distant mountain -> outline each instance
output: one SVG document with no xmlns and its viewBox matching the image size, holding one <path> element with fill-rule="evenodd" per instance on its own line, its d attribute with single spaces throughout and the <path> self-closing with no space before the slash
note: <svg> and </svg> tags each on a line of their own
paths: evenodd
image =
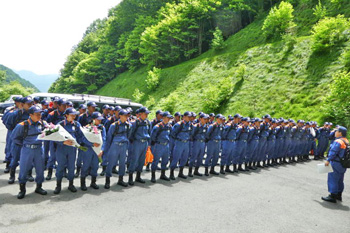
<svg viewBox="0 0 350 233">
<path fill-rule="evenodd" d="M 59 75 L 58 74 L 54 74 L 40 75 L 34 73 L 30 71 L 24 70 L 20 70 L 22 71 L 14 71 L 18 74 L 24 79 L 29 81 L 35 85 L 40 91 L 41 92 L 48 92 L 48 90 L 52 83 L 57 79 Z"/>
<path fill-rule="evenodd" d="M 10 83 L 12 81 L 18 81 L 22 86 L 27 87 L 33 88 L 35 92 L 39 91 L 38 88 L 29 81 L 20 77 L 19 75 L 9 68 L 5 66 L 0 64 L 0 70 L 2 70 L 6 72 L 6 83 Z"/>
</svg>

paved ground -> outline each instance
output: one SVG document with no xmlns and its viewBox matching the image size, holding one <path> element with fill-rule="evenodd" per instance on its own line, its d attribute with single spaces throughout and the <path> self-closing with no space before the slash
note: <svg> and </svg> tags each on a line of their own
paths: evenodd
<svg viewBox="0 0 350 233">
<path fill-rule="evenodd" d="M 246 173 L 223 175 L 215 177 L 194 178 L 169 182 L 161 181 L 156 184 L 150 182 L 150 173 L 144 173 L 147 180 L 145 185 L 138 184 L 130 188 L 122 188 L 116 185 L 117 178 L 112 178 L 112 186 L 110 190 L 103 189 L 104 179 L 99 177 L 100 190 L 79 191 L 74 194 L 67 190 L 67 182 L 63 183 L 64 188 L 60 195 L 54 195 L 55 180 L 44 183 L 43 187 L 50 193 L 46 196 L 40 196 L 34 193 L 34 183 L 28 184 L 26 197 L 22 201 L 16 198 L 19 188 L 17 181 L 14 185 L 7 185 L 8 175 L 3 173 L 5 164 L 0 164 L 0 232 L 132 232 L 272 232 L 329 232 L 346 233 L 350 232 L 350 194 L 349 189 L 350 174 L 346 174 L 345 183 L 346 189 L 342 203 L 333 204 L 321 202 L 320 196 L 327 194 L 326 175 L 316 173 L 317 160 L 305 163 L 283 166 Z M 6 132 L 3 125 L 0 125 L 0 151 L 4 151 L 4 145 Z"/>
</svg>

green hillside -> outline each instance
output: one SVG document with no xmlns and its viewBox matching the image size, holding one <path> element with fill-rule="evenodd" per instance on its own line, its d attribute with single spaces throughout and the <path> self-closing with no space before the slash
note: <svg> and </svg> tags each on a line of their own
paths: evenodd
<svg viewBox="0 0 350 233">
<path fill-rule="evenodd" d="M 24 87 L 29 88 L 31 88 L 36 92 L 40 91 L 33 85 L 33 84 L 26 80 L 22 78 L 12 70 L 5 66 L 0 64 L 0 71 L 5 71 L 6 75 L 5 83 L 9 84 L 9 83 L 13 81 L 17 81 L 19 83 Z"/>
<path fill-rule="evenodd" d="M 341 0 L 308 1 L 300 0 L 289 0 L 280 5 L 280 1 L 244 1 L 248 7 L 241 12 L 251 12 L 245 15 L 253 17 L 253 21 L 241 19 L 247 23 L 236 33 L 226 39 L 221 49 L 216 47 L 189 59 L 184 58 L 176 64 L 164 63 L 165 59 L 170 59 L 174 44 L 169 42 L 169 49 L 162 48 L 161 34 L 154 34 L 153 38 L 145 38 L 149 30 L 157 30 L 153 33 L 158 32 L 167 21 L 147 29 L 141 34 L 140 61 L 139 66 L 118 70 L 119 65 L 117 59 L 115 78 L 99 89 L 92 92 L 102 95 L 130 98 L 147 106 L 153 110 L 160 109 L 172 111 L 200 111 L 230 114 L 239 113 L 252 117 L 260 117 L 267 112 L 275 117 L 298 118 L 321 121 L 329 120 L 350 125 L 349 119 L 350 105 L 346 99 L 346 95 L 338 96 L 339 88 L 350 89 L 350 39 L 349 32 L 350 2 Z M 153 76 L 159 77 L 159 83 L 152 88 L 147 83 L 147 79 Z M 155 45 L 147 48 L 154 52 L 152 57 L 150 51 L 144 52 L 145 42 Z M 214 35 L 208 38 L 212 48 L 214 39 L 220 42 L 220 38 Z M 253 2 L 263 6 L 254 11 L 250 11 L 249 7 L 254 7 Z M 273 15 L 281 17 L 282 21 L 274 19 L 269 21 L 271 25 L 265 25 Z M 77 80 L 73 73 L 67 80 Z M 225 39 L 227 32 L 221 27 Z M 53 87 L 63 87 L 59 82 Z M 268 3 L 274 3 L 273 11 Z M 288 16 L 290 21 L 283 22 Z M 149 75 L 150 70 L 156 71 Z M 284 3 L 287 9 L 282 9 Z M 333 103 L 336 108 L 330 108 Z M 151 68 L 158 67 L 158 71 Z M 339 17 L 340 13 L 345 18 Z M 164 51 L 168 51 L 169 57 Z"/>
</svg>

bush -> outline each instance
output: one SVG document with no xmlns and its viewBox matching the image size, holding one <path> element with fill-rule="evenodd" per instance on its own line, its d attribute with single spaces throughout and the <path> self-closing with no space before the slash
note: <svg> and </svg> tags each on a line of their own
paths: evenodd
<svg viewBox="0 0 350 233">
<path fill-rule="evenodd" d="M 211 47 L 216 50 L 220 50 L 224 48 L 225 47 L 223 35 L 221 30 L 217 27 L 216 28 L 216 29 L 213 34 L 213 38 L 212 40 Z"/>
<path fill-rule="evenodd" d="M 136 102 L 140 102 L 144 95 L 143 91 L 142 93 L 138 88 L 136 88 L 132 96 L 133 96 L 133 97 Z"/>
<path fill-rule="evenodd" d="M 10 96 L 15 94 L 18 95 L 27 96 L 32 93 L 34 92 L 34 90 L 30 88 L 27 88 L 23 87 L 20 83 L 16 81 L 12 81 L 10 84 L 6 84 L 1 87 L 0 90 L 0 101 L 4 101 L 8 99 Z"/>
<path fill-rule="evenodd" d="M 148 76 L 146 78 L 146 84 L 148 89 L 153 90 L 159 85 L 159 82 L 161 71 L 162 70 L 155 67 L 153 67 L 153 69 L 149 71 L 148 72 Z"/>
<path fill-rule="evenodd" d="M 173 112 L 175 112 L 176 108 L 176 105 L 178 101 L 179 97 L 177 93 L 173 92 L 166 98 L 162 99 L 161 106 L 162 109 L 166 111 Z"/>
<path fill-rule="evenodd" d="M 294 17 L 293 14 L 294 10 L 292 5 L 291 3 L 282 1 L 278 7 L 279 8 L 276 7 L 272 8 L 264 22 L 262 29 L 264 33 L 264 34 L 267 38 L 278 37 L 279 37 L 287 32 L 291 28 L 295 27 L 296 25 L 293 21 Z"/>
<path fill-rule="evenodd" d="M 339 45 L 349 39 L 349 29 L 350 25 L 349 20 L 342 15 L 338 15 L 337 17 L 327 17 L 321 20 L 313 27 L 312 31 L 314 43 L 312 47 L 313 51 L 317 51 L 318 52 L 327 50 L 337 45 Z"/>
<path fill-rule="evenodd" d="M 321 1 L 319 0 L 318 6 L 317 4 L 315 7 L 316 8 L 313 8 L 314 13 L 312 13 L 316 16 L 317 20 L 319 20 L 323 18 L 327 15 L 327 11 L 326 7 L 322 5 Z"/>
<path fill-rule="evenodd" d="M 350 125 L 350 103 L 349 99 L 350 93 L 350 73 L 343 71 L 336 73 L 333 77 L 333 81 L 330 87 L 331 91 L 325 103 L 328 109 L 328 114 L 331 118 L 335 120 L 337 124 L 340 124 L 349 127 Z"/>
<path fill-rule="evenodd" d="M 350 48 L 346 48 L 348 49 L 343 53 L 341 57 L 341 61 L 344 66 L 344 69 L 345 67 L 346 71 L 350 71 Z"/>
</svg>

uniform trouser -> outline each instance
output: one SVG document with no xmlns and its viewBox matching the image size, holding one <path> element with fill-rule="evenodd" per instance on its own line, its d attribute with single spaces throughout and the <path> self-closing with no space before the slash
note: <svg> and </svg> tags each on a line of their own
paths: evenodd
<svg viewBox="0 0 350 233">
<path fill-rule="evenodd" d="M 276 149 L 275 153 L 276 158 L 280 158 L 284 157 L 283 150 L 284 152 L 284 138 L 280 138 L 276 139 Z"/>
<path fill-rule="evenodd" d="M 19 164 L 21 152 L 22 146 L 20 145 L 18 145 L 14 143 L 12 143 L 11 149 L 12 157 L 11 161 L 10 166 L 12 169 L 16 169 L 16 168 Z"/>
<path fill-rule="evenodd" d="M 115 164 L 119 163 L 118 174 L 120 176 L 124 176 L 126 168 L 125 169 L 128 146 L 127 142 L 120 143 L 116 142 L 112 142 L 112 143 L 106 155 L 107 155 L 108 159 L 107 158 L 108 162 L 106 170 L 106 177 L 112 177 L 112 171 Z"/>
<path fill-rule="evenodd" d="M 275 140 L 268 140 L 267 142 L 268 150 L 267 155 L 267 159 L 274 159 L 275 157 Z"/>
<path fill-rule="evenodd" d="M 12 153 L 12 143 L 13 145 L 11 138 L 12 130 L 8 130 L 7 133 L 6 137 L 5 152 L 5 161 L 10 162 L 13 156 Z"/>
<path fill-rule="evenodd" d="M 257 157 L 257 153 L 259 142 L 259 140 L 257 139 L 255 140 L 253 140 L 248 143 L 248 147 L 247 151 L 248 149 L 247 157 L 248 155 L 247 162 L 256 162 L 258 161 Z"/>
<path fill-rule="evenodd" d="M 235 146 L 235 141 L 226 140 L 222 142 L 222 147 L 221 164 L 220 162 L 221 166 L 227 165 L 228 166 L 230 166 L 232 163 L 232 157 L 234 152 Z"/>
<path fill-rule="evenodd" d="M 147 151 L 148 145 L 148 141 L 142 142 L 138 140 L 136 140 L 133 142 L 132 149 L 132 153 L 130 158 L 129 159 L 130 166 L 129 168 L 129 172 L 132 173 L 135 171 L 140 172 L 141 172 L 145 162 L 145 156 Z"/>
<path fill-rule="evenodd" d="M 267 143 L 267 138 L 265 137 L 261 137 L 259 140 L 258 152 L 259 156 L 259 161 L 265 161 L 266 159 Z"/>
<path fill-rule="evenodd" d="M 76 161 L 76 167 L 82 168 L 80 167 L 82 167 L 83 159 L 83 155 L 84 151 L 80 150 L 78 150 L 78 153 Z"/>
<path fill-rule="evenodd" d="M 175 138 L 174 140 L 171 136 L 169 142 L 169 146 L 170 154 L 169 159 L 172 160 L 173 152 L 175 144 Z"/>
<path fill-rule="evenodd" d="M 189 166 L 192 167 L 194 166 L 197 167 L 201 166 L 202 164 L 205 152 L 206 143 L 203 141 L 204 142 L 198 141 L 197 140 L 193 142 L 193 149 L 192 154 L 190 158 Z"/>
<path fill-rule="evenodd" d="M 27 176 L 30 169 L 32 169 L 34 163 L 34 165 L 36 173 L 35 182 L 38 184 L 42 184 L 44 180 L 44 166 L 43 153 L 43 149 L 40 145 L 38 148 L 33 149 L 25 147 L 22 147 L 21 152 L 20 166 L 19 179 L 19 183 L 24 185 L 27 181 Z"/>
<path fill-rule="evenodd" d="M 57 146 L 56 155 L 56 159 L 58 164 L 57 167 L 56 172 L 56 176 L 57 180 L 62 180 L 64 172 L 64 169 L 67 168 L 68 172 L 67 179 L 70 181 L 74 179 L 74 175 L 76 158 L 76 151 L 77 149 L 75 147 L 58 144 Z"/>
<path fill-rule="evenodd" d="M 312 150 L 314 155 L 317 156 L 317 150 L 316 141 L 314 140 L 312 140 L 310 152 Z"/>
<path fill-rule="evenodd" d="M 188 159 L 189 153 L 189 142 L 184 142 L 177 140 L 176 139 L 173 152 L 173 156 L 170 166 L 171 169 L 175 169 L 176 168 L 178 163 L 179 163 L 179 167 L 184 167 Z"/>
<path fill-rule="evenodd" d="M 47 168 L 53 168 L 55 164 L 56 160 L 56 156 L 57 144 L 56 142 L 50 141 L 49 148 L 50 154 L 49 159 L 47 164 Z"/>
<path fill-rule="evenodd" d="M 288 139 L 287 137 L 285 142 L 286 148 L 286 155 L 287 157 L 291 157 L 292 155 L 292 138 L 288 137 Z"/>
<path fill-rule="evenodd" d="M 49 158 L 49 151 L 50 145 L 50 141 L 45 141 L 43 142 L 44 146 L 44 151 L 43 155 L 45 163 L 46 162 L 48 162 Z"/>
<path fill-rule="evenodd" d="M 134 157 L 132 156 L 133 150 L 133 143 L 129 142 L 128 145 L 128 154 L 126 160 L 126 164 L 130 165 L 130 160 Z M 115 162 L 118 163 L 118 161 Z M 116 165 L 115 163 L 114 167 Z"/>
<path fill-rule="evenodd" d="M 324 152 L 325 153 L 327 149 L 329 144 L 329 140 L 325 138 L 320 138 L 318 142 L 317 151 L 317 155 L 320 156 L 324 156 Z"/>
<path fill-rule="evenodd" d="M 341 166 L 340 162 L 339 164 L 334 166 L 332 163 L 333 171 L 334 172 L 328 173 L 328 181 L 327 179 L 328 187 L 328 191 L 333 194 L 342 193 L 344 189 L 344 176 L 345 172 L 340 172 L 340 169 L 337 169 L 337 166 Z M 334 163 L 336 163 L 335 161 Z"/>
<path fill-rule="evenodd" d="M 152 171 L 156 171 L 157 169 L 158 164 L 160 160 L 160 157 L 162 160 L 161 165 L 161 169 L 164 170 L 166 169 L 167 164 L 169 160 L 169 156 L 170 152 L 169 147 L 169 143 L 168 143 L 165 145 L 156 143 L 155 145 L 151 147 L 151 150 L 154 157 L 151 168 Z"/>
<path fill-rule="evenodd" d="M 247 141 L 245 140 L 238 140 L 237 143 L 237 153 L 239 158 L 238 160 L 238 164 L 240 165 L 244 163 L 246 159 L 247 145 Z"/>
<path fill-rule="evenodd" d="M 89 170 L 92 177 L 97 177 L 97 172 L 99 165 L 99 161 L 98 156 L 95 152 L 92 147 L 88 147 L 88 150 L 82 154 L 83 162 L 81 173 L 81 177 L 87 177 L 89 174 Z"/>
<path fill-rule="evenodd" d="M 220 140 L 214 141 L 216 140 L 209 140 L 207 144 L 207 156 L 205 160 L 204 166 L 207 167 L 212 166 L 216 166 L 217 162 L 218 162 L 220 150 L 221 142 Z"/>
<path fill-rule="evenodd" d="M 103 166 L 107 166 L 108 164 L 108 154 L 104 153 L 103 153 L 102 157 L 102 161 L 101 165 Z"/>
<path fill-rule="evenodd" d="M 191 158 L 193 151 L 193 141 L 190 141 L 189 144 L 189 158 Z"/>
</svg>

